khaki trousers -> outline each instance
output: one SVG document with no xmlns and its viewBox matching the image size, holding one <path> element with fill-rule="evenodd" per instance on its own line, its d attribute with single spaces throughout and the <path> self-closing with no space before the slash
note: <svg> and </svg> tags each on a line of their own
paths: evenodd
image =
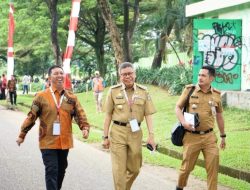
<svg viewBox="0 0 250 190">
<path fill-rule="evenodd" d="M 206 171 L 207 173 L 207 182 L 208 190 L 217 190 L 218 166 L 219 168 L 219 150 L 217 146 L 217 139 L 216 135 L 212 132 L 203 135 L 186 132 L 183 141 L 184 145 L 183 146 L 183 159 L 179 174 L 178 185 L 178 187 L 182 188 L 186 186 L 187 184 L 188 177 L 190 173 L 194 168 L 196 162 L 200 153 L 200 151 L 202 151 L 204 158 Z"/>
<path fill-rule="evenodd" d="M 131 132 L 131 128 L 127 126 L 119 126 L 114 124 L 111 129 L 110 133 L 111 141 L 111 153 L 112 167 L 113 175 L 115 190 L 130 190 L 131 186 L 138 175 L 142 164 L 142 130 L 135 132 Z"/>
</svg>

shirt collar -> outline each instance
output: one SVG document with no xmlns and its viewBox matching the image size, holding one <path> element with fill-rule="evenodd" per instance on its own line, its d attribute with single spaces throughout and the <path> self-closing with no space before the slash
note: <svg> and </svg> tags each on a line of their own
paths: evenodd
<svg viewBox="0 0 250 190">
<path fill-rule="evenodd" d="M 64 94 L 65 90 L 64 89 L 60 92 L 54 87 L 52 86 L 54 85 L 51 85 L 52 91 L 55 93 L 56 92 L 60 93 L 60 95 Z"/>
<path fill-rule="evenodd" d="M 125 84 L 124 83 L 120 83 L 122 84 L 122 89 L 120 90 L 125 90 L 126 88 Z M 136 83 L 134 83 L 133 87 L 130 89 L 134 89 L 132 90 L 136 91 Z"/>
<path fill-rule="evenodd" d="M 210 87 L 207 92 L 208 94 L 209 92 L 213 93 L 213 89 L 210 85 Z M 197 91 L 201 91 L 201 89 L 198 83 L 196 86 Z"/>
</svg>

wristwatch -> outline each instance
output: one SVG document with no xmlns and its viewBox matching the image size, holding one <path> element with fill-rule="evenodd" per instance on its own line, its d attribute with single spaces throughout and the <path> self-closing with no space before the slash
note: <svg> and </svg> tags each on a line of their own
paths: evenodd
<svg viewBox="0 0 250 190">
<path fill-rule="evenodd" d="M 108 136 L 102 136 L 102 138 L 103 140 L 108 139 Z"/>
<path fill-rule="evenodd" d="M 222 138 L 226 138 L 226 134 L 221 134 L 220 137 Z"/>
</svg>

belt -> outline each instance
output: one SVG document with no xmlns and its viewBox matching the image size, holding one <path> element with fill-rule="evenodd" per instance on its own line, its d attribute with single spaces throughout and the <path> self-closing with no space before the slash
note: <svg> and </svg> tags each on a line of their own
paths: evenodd
<svg viewBox="0 0 250 190">
<path fill-rule="evenodd" d="M 127 126 L 128 123 L 116 121 L 113 121 L 113 123 L 121 126 Z M 138 123 L 139 127 L 141 124 L 142 123 Z"/>
<path fill-rule="evenodd" d="M 211 128 L 205 131 L 193 131 L 185 130 L 188 132 L 195 134 L 206 134 L 214 130 L 212 129 L 214 128 Z"/>
</svg>

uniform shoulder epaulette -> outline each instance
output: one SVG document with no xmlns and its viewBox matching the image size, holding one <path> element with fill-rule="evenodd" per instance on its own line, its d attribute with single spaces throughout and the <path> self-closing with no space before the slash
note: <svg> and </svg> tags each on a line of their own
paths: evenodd
<svg viewBox="0 0 250 190">
<path fill-rule="evenodd" d="M 191 88 L 195 86 L 194 84 L 189 84 L 184 87 L 188 88 Z"/>
<path fill-rule="evenodd" d="M 218 89 L 213 88 L 213 92 L 220 94 L 221 94 L 221 91 L 217 90 Z"/>
<path fill-rule="evenodd" d="M 140 88 L 146 90 L 147 90 L 147 87 L 139 84 L 135 84 Z"/>
<path fill-rule="evenodd" d="M 120 84 L 115 85 L 110 88 L 112 89 L 117 88 L 122 86 L 121 82 Z"/>
</svg>

